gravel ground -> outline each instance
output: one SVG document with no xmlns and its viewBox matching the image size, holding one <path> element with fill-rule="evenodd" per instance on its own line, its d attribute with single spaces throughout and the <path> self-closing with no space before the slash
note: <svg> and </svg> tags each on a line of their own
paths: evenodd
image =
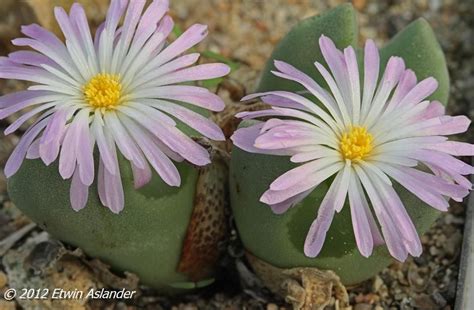
<svg viewBox="0 0 474 310">
<path fill-rule="evenodd" d="M 183 28 L 197 22 L 208 23 L 211 35 L 198 49 L 215 51 L 240 63 L 240 68 L 219 88 L 219 92 L 229 104 L 243 94 L 252 91 L 265 61 L 275 45 L 289 29 L 301 19 L 317 14 L 342 2 L 337 0 L 312 1 L 308 0 L 239 0 L 173 0 L 171 6 L 173 15 Z M 352 310 L 377 309 L 452 309 L 454 304 L 465 206 L 461 204 L 453 204 L 449 212 L 443 215 L 423 238 L 424 252 L 421 257 L 407 260 L 404 264 L 395 263 L 374 278 L 348 290 Z M 469 109 L 469 104 L 474 101 L 474 10 L 474 2 L 458 0 L 374 1 L 354 0 L 353 4 L 359 12 L 360 32 L 360 42 L 372 37 L 381 45 L 413 20 L 421 16 L 427 19 L 434 29 L 446 54 L 451 78 L 451 92 L 449 109 L 452 114 L 465 114 L 473 118 L 474 111 Z M 229 246 L 229 255 L 223 260 L 224 276 L 214 285 L 197 295 L 169 298 L 158 296 L 144 287 L 137 299 L 125 302 L 115 301 L 66 306 L 77 309 L 138 309 L 286 309 L 290 306 L 258 285 L 252 285 L 254 278 L 241 259 L 238 239 L 235 231 Z M 54 2 L 68 2 L 57 0 L 28 0 L 22 3 L 9 0 L 3 0 L 0 16 L 0 53 L 4 54 L 12 48 L 8 42 L 16 34 L 20 23 L 29 23 L 37 14 L 44 25 L 50 21 L 44 8 Z M 0 175 L 0 240 L 16 232 L 30 222 L 8 200 L 4 175 Z M 3 165 L 18 137 L 0 137 L 0 164 Z M 86 0 L 95 20 L 99 20 L 104 9 L 103 0 Z M 0 81 L 0 93 L 6 93 L 25 86 L 11 81 Z M 0 296 L 9 286 L 9 275 L 0 263 Z M 17 304 L 0 299 L 0 309 L 15 309 Z M 27 240 L 44 237 L 38 229 L 34 229 L 29 234 Z M 94 275 L 85 273 L 84 279 L 98 283 Z M 472 130 L 465 139 L 474 140 Z M 7 120 L 0 122 L 2 129 L 8 124 Z M 14 247 L 25 246 L 22 242 L 18 242 Z M 337 308 L 337 304 L 333 303 L 329 308 Z M 75 262 L 78 269 L 82 263 Z"/>
</svg>

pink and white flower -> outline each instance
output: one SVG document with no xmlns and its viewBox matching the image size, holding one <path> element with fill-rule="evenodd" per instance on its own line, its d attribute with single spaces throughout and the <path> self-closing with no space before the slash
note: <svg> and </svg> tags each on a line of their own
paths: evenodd
<svg viewBox="0 0 474 310">
<path fill-rule="evenodd" d="M 177 128 L 177 123 L 184 123 L 209 139 L 224 140 L 224 135 L 218 126 L 206 118 L 188 108 L 184 103 L 212 111 L 222 111 L 224 102 L 216 95 L 204 88 L 181 84 L 224 76 L 229 72 L 228 66 L 219 63 L 194 65 L 199 57 L 199 53 L 182 54 L 205 38 L 208 29 L 205 25 L 195 24 L 169 45 L 166 41 L 174 26 L 172 19 L 167 14 L 169 7 L 168 0 L 155 0 L 145 9 L 146 0 L 112 0 L 105 21 L 98 29 L 93 39 L 83 7 L 75 3 L 68 14 L 60 7 L 55 7 L 55 17 L 66 39 L 65 44 L 49 31 L 35 24 L 22 27 L 22 32 L 26 37 L 13 40 L 13 45 L 29 47 L 33 49 L 14 52 L 7 57 L 0 58 L 0 78 L 22 80 L 34 83 L 28 89 L 0 97 L 0 118 L 3 119 L 26 108 L 31 108 L 5 130 L 5 134 L 13 133 L 30 118 L 39 114 L 38 118 L 23 136 L 5 166 L 5 175 L 10 178 L 19 169 L 25 157 L 30 159 L 39 158 L 48 166 L 59 158 L 59 173 L 65 179 L 72 178 L 70 196 L 72 208 L 77 211 L 85 206 L 88 198 L 88 189 L 96 177 L 101 202 L 116 214 L 125 206 L 117 150 L 131 163 L 135 187 L 140 187 L 149 182 L 152 174 L 151 166 L 169 186 L 180 186 L 180 175 L 172 160 L 179 162 L 185 160 L 199 167 L 210 163 L 210 156 L 206 150 Z M 100 153 L 97 173 L 95 169 L 93 153 L 96 144 Z"/>
<path fill-rule="evenodd" d="M 232 137 L 234 144 L 245 151 L 273 155 L 291 156 L 290 161 L 302 164 L 288 171 L 272 182 L 269 189 L 261 196 L 260 201 L 270 206 L 275 214 L 283 213 L 306 197 L 323 182 L 335 176 L 319 208 L 317 217 L 311 225 L 305 241 L 304 254 L 312 258 L 319 254 L 335 213 L 341 211 L 348 196 L 355 238 L 360 252 L 365 257 L 370 256 L 375 245 L 386 243 L 391 255 L 400 261 L 404 261 L 408 255 L 419 256 L 423 250 L 416 229 L 393 186 L 396 181 L 424 202 L 441 211 L 447 211 L 449 197 L 460 202 L 472 188 L 472 184 L 465 176 L 474 173 L 474 168 L 455 158 L 460 155 L 474 155 L 474 144 L 450 141 L 445 136 L 466 132 L 471 121 L 465 116 L 446 116 L 444 107 L 438 102 L 425 99 L 436 90 L 438 83 L 434 78 L 430 77 L 418 82 L 414 72 L 406 68 L 402 58 L 391 57 L 379 82 L 380 59 L 378 51 L 373 41 L 368 40 L 365 45 L 362 86 L 355 50 L 349 46 L 340 52 L 329 38 L 321 36 L 319 45 L 329 70 L 316 61 L 315 66 L 328 85 L 329 91 L 319 85 L 307 75 L 285 62 L 275 61 L 275 76 L 299 83 L 312 100 L 300 94 L 286 91 L 273 91 L 249 95 L 242 100 L 260 97 L 271 109 L 252 112 L 243 112 L 236 115 L 243 119 L 266 118 L 267 120 L 236 131 Z M 382 230 L 383 238 L 374 219 L 367 196 Z"/>
</svg>

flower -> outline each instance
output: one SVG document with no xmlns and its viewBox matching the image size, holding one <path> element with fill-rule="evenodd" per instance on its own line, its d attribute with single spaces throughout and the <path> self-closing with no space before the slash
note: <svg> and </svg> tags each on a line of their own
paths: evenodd
<svg viewBox="0 0 474 310">
<path fill-rule="evenodd" d="M 391 56 L 379 83 L 379 53 L 373 41 L 369 40 L 365 43 L 364 62 L 364 77 L 360 79 L 356 53 L 350 45 L 341 52 L 328 37 L 321 36 L 319 42 L 320 48 L 330 71 L 316 61 L 315 66 L 328 85 L 330 93 L 304 73 L 285 62 L 275 61 L 276 71 L 271 71 L 274 75 L 301 84 L 305 89 L 304 94 L 282 91 L 263 92 L 246 96 L 243 100 L 260 97 L 271 109 L 236 114 L 242 119 L 267 118 L 266 122 L 259 122 L 248 127 L 238 129 L 231 138 L 236 146 L 248 152 L 291 157 L 291 161 L 300 165 L 275 179 L 259 200 L 270 206 L 275 214 L 283 213 L 306 197 L 323 182 L 335 175 L 319 208 L 317 217 L 311 225 L 304 244 L 304 254 L 309 257 L 316 257 L 320 252 L 335 213 L 341 211 L 348 196 L 355 239 L 360 252 L 365 257 L 370 256 L 374 246 L 385 242 L 392 256 L 401 261 L 405 260 L 409 254 L 419 256 L 422 251 L 420 239 L 410 218 L 393 186 L 394 180 L 420 199 L 438 210 L 447 211 L 449 197 L 460 202 L 473 186 L 465 176 L 474 173 L 474 168 L 457 159 L 452 155 L 474 155 L 474 145 L 467 143 L 448 141 L 447 135 L 465 132 L 471 121 L 465 116 L 447 116 L 443 106 L 438 102 L 425 99 L 437 89 L 437 81 L 431 77 L 418 82 L 414 72 L 406 68 L 403 59 Z M 366 196 L 368 196 L 383 233 L 383 238 L 374 218 Z"/>
<path fill-rule="evenodd" d="M 124 208 L 124 197 L 117 150 L 130 162 L 136 188 L 148 183 L 152 175 L 151 166 L 169 186 L 180 186 L 180 175 L 172 160 L 179 162 L 185 160 L 199 167 L 210 163 L 209 152 L 177 128 L 177 123 L 182 123 L 211 139 L 224 140 L 224 135 L 217 125 L 188 107 L 193 106 L 213 111 L 222 111 L 224 102 L 216 95 L 206 89 L 184 83 L 221 77 L 229 73 L 228 65 L 216 63 L 192 66 L 200 58 L 198 53 L 182 54 L 204 39 L 207 34 L 207 26 L 199 24 L 193 25 L 171 44 L 165 42 L 173 28 L 173 21 L 167 14 L 169 4 L 167 0 L 155 0 L 144 10 L 146 0 L 112 0 L 105 21 L 97 30 L 93 40 L 83 7 L 75 2 L 68 15 L 60 6 L 55 8 L 55 16 L 66 39 L 65 44 L 49 31 L 35 24 L 21 27 L 26 38 L 13 39 L 13 45 L 31 47 L 34 51 L 26 50 L 14 52 L 0 59 L 0 78 L 22 80 L 35 83 L 29 89 L 0 97 L 0 119 L 28 107 L 32 107 L 6 129 L 5 134 L 14 132 L 31 117 L 40 114 L 38 118 L 22 137 L 5 166 L 5 175 L 10 178 L 19 168 L 25 157 L 29 159 L 40 158 L 47 166 L 59 158 L 59 173 L 65 180 L 72 177 L 70 196 L 72 208 L 78 211 L 86 205 L 89 187 L 96 176 L 93 152 L 96 144 L 99 155 L 97 177 L 99 197 L 103 205 L 116 214 Z"/>
</svg>

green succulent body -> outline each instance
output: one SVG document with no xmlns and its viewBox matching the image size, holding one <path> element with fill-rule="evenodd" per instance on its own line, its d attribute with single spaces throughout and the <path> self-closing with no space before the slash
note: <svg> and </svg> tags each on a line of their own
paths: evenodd
<svg viewBox="0 0 474 310">
<path fill-rule="evenodd" d="M 192 283 L 188 277 L 176 270 L 180 259 L 183 243 L 194 205 L 194 195 L 198 170 L 186 164 L 177 164 L 183 183 L 180 188 L 168 186 L 155 174 L 151 182 L 139 190 L 134 189 L 130 168 L 124 161 L 120 162 L 125 198 L 125 208 L 120 214 L 114 214 L 99 202 L 96 182 L 89 188 L 89 198 L 87 206 L 77 213 L 70 206 L 69 193 L 70 181 L 64 181 L 59 175 L 57 165 L 46 166 L 39 160 L 25 160 L 20 170 L 8 180 L 10 198 L 23 212 L 41 227 L 60 240 L 81 248 L 90 256 L 101 259 L 118 271 L 128 271 L 138 275 L 142 283 L 149 285 L 163 292 L 173 292 L 177 288 L 193 288 L 201 284 Z"/>
<path fill-rule="evenodd" d="M 324 246 L 320 254 L 315 258 L 310 258 L 304 255 L 303 248 L 305 237 L 328 188 L 328 182 L 321 185 L 301 202 L 282 215 L 275 215 L 267 205 L 259 202 L 260 197 L 274 179 L 295 166 L 285 157 L 280 157 L 248 153 L 235 147 L 232 156 L 230 176 L 231 203 L 240 236 L 246 249 L 255 256 L 275 266 L 283 268 L 304 267 L 313 267 L 335 271 L 339 276 L 344 284 L 355 284 L 371 277 L 376 274 L 393 261 L 385 246 L 376 247 L 372 255 L 368 258 L 363 257 L 359 252 L 356 245 L 351 220 L 349 206 L 347 202 L 340 213 L 336 214 L 327 235 Z M 438 211 L 426 205 L 421 201 L 398 186 L 397 190 L 419 232 L 425 232 L 439 215 Z"/>
<path fill-rule="evenodd" d="M 305 199 L 283 214 L 275 215 L 268 206 L 258 201 L 273 180 L 296 165 L 288 157 L 257 154 L 250 154 L 234 146 L 232 153 L 230 172 L 230 184 L 231 202 L 238 230 L 245 247 L 251 254 L 268 263 L 280 268 L 311 267 L 334 270 L 345 284 L 355 284 L 371 277 L 393 261 L 385 246 L 378 246 L 368 259 L 359 254 L 355 241 L 348 201 L 340 213 L 336 214 L 328 233 L 321 253 L 315 258 L 306 257 L 303 252 L 303 246 L 306 235 L 312 222 L 317 215 L 318 209 L 331 181 L 327 181 L 319 186 Z M 273 60 L 281 60 L 287 62 L 309 75 L 322 86 L 326 85 L 313 64 L 317 61 L 326 64 L 319 49 L 318 39 L 323 34 L 333 40 L 338 48 L 343 48 L 349 45 L 356 46 L 358 32 L 355 12 L 351 5 L 342 5 L 322 15 L 310 18 L 295 26 L 276 48 L 266 65 L 257 91 L 283 90 L 296 91 L 303 90 L 300 85 L 275 76 L 270 72 L 273 68 Z M 444 56 L 432 30 L 425 20 L 419 19 L 408 26 L 392 39 L 381 51 L 381 73 L 390 55 L 403 57 L 407 67 L 416 73 L 418 81 L 431 75 L 439 81 L 439 88 L 429 99 L 446 103 L 448 98 L 449 80 Z M 439 212 L 427 205 L 403 188 L 394 182 L 395 189 L 405 205 L 419 233 L 424 233 L 438 217 Z"/>
</svg>

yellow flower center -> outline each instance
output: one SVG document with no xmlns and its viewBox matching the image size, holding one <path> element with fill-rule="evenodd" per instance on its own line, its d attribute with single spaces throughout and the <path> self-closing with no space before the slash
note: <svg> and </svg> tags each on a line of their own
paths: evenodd
<svg viewBox="0 0 474 310">
<path fill-rule="evenodd" d="M 355 160 L 361 160 L 368 156 L 371 152 L 373 148 L 372 144 L 373 138 L 371 134 L 367 132 L 367 129 L 363 127 L 359 127 L 355 126 L 350 128 L 348 132 L 344 133 L 340 142 L 340 150 L 341 154 L 344 159 Z"/>
<path fill-rule="evenodd" d="M 100 73 L 95 76 L 83 87 L 83 91 L 85 99 L 92 107 L 97 108 L 104 108 L 109 109 L 113 108 L 119 104 L 122 96 L 122 86 L 120 82 L 120 76 L 110 74 Z"/>
</svg>

